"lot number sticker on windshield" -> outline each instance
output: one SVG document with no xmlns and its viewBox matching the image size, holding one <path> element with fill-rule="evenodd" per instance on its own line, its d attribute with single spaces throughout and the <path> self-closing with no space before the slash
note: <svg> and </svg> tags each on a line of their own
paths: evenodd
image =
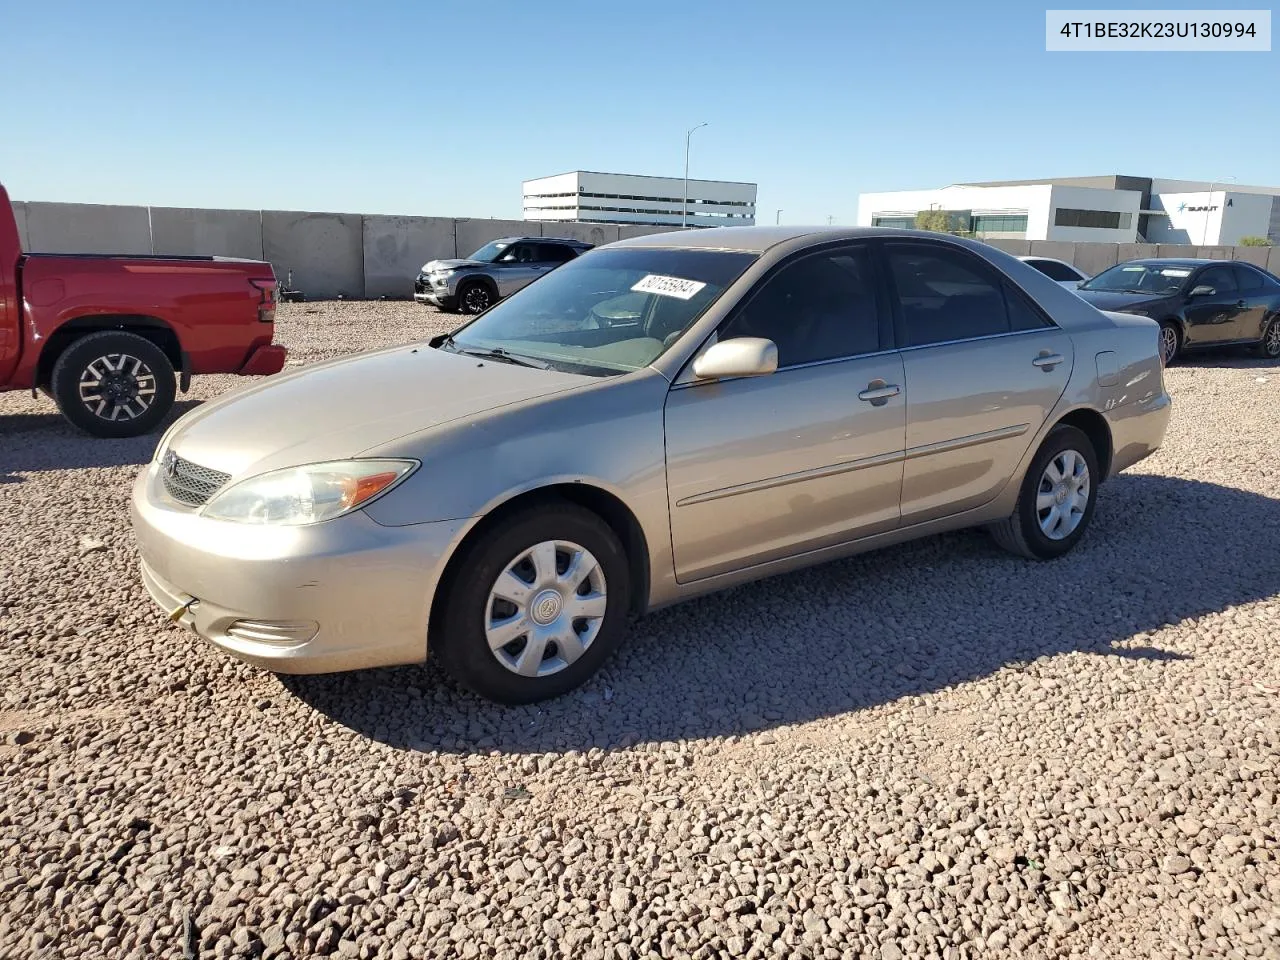
<svg viewBox="0 0 1280 960">
<path fill-rule="evenodd" d="M 636 292 L 650 293 L 677 298 L 683 300 L 689 300 L 705 287 L 706 283 L 682 278 L 660 275 L 647 275 L 629 289 Z"/>
</svg>

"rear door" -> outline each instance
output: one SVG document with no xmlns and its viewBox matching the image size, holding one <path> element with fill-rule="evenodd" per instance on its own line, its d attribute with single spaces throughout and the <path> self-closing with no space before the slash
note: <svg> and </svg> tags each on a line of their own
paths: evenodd
<svg viewBox="0 0 1280 960">
<path fill-rule="evenodd" d="M 1270 307 L 1280 290 L 1273 289 L 1265 275 L 1248 265 L 1235 262 L 1232 267 L 1238 288 L 1238 292 L 1243 305 L 1239 323 L 1239 338 L 1250 340 L 1261 340 Z"/>
<path fill-rule="evenodd" d="M 888 241 L 882 247 L 906 381 L 907 414 L 901 524 L 919 523 L 971 509 L 991 501 L 1010 479 L 1034 437 L 1064 392 L 1073 364 L 1072 340 L 990 263 L 957 246 L 927 241 Z"/>
<path fill-rule="evenodd" d="M 1187 325 L 1185 342 L 1190 345 L 1203 345 L 1237 340 L 1246 336 L 1243 332 L 1243 315 L 1245 311 L 1245 302 L 1241 297 L 1230 262 L 1204 268 L 1194 276 L 1186 289 L 1190 291 L 1199 286 L 1213 287 L 1214 293 L 1189 298 L 1184 309 Z"/>
</svg>

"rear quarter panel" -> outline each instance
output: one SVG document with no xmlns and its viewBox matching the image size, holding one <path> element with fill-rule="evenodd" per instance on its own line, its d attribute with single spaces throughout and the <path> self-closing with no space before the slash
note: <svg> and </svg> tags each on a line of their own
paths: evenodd
<svg viewBox="0 0 1280 960">
<path fill-rule="evenodd" d="M 250 278 L 274 279 L 269 264 L 254 261 L 158 259 L 37 255 L 25 260 L 22 277 L 26 337 L 30 347 L 15 378 L 32 379 L 40 347 L 57 328 L 70 321 L 107 315 L 145 317 L 164 322 L 176 333 L 193 373 L 237 372 L 255 348 L 271 343 L 275 324 L 257 321 L 260 292 L 249 283 Z"/>
</svg>

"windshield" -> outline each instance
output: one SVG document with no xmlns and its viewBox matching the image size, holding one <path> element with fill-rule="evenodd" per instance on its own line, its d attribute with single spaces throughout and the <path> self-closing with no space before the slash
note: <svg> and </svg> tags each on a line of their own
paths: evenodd
<svg viewBox="0 0 1280 960">
<path fill-rule="evenodd" d="M 511 245 L 511 241 L 499 241 L 495 240 L 485 245 L 471 255 L 468 259 L 474 261 L 488 263 L 494 262 L 502 252 Z"/>
<path fill-rule="evenodd" d="M 723 251 L 640 248 L 594 250 L 556 269 L 490 309 L 443 344 L 446 349 L 501 352 L 554 368 L 595 375 L 619 374 L 643 368 L 663 353 L 756 258 L 755 254 Z"/>
<path fill-rule="evenodd" d="M 1122 264 L 1107 270 L 1080 285 L 1079 289 L 1104 292 L 1141 293 L 1154 296 L 1175 294 L 1193 271 L 1193 267 L 1183 264 L 1154 262 L 1141 264 L 1135 263 Z"/>
</svg>

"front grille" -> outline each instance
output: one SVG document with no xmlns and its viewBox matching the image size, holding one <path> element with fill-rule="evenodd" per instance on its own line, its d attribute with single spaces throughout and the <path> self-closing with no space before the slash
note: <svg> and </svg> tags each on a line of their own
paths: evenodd
<svg viewBox="0 0 1280 960">
<path fill-rule="evenodd" d="M 165 489 L 169 496 L 182 503 L 194 506 L 202 505 L 230 479 L 230 475 L 195 464 L 177 455 L 172 451 L 168 451 L 160 463 L 160 469 Z"/>
</svg>

